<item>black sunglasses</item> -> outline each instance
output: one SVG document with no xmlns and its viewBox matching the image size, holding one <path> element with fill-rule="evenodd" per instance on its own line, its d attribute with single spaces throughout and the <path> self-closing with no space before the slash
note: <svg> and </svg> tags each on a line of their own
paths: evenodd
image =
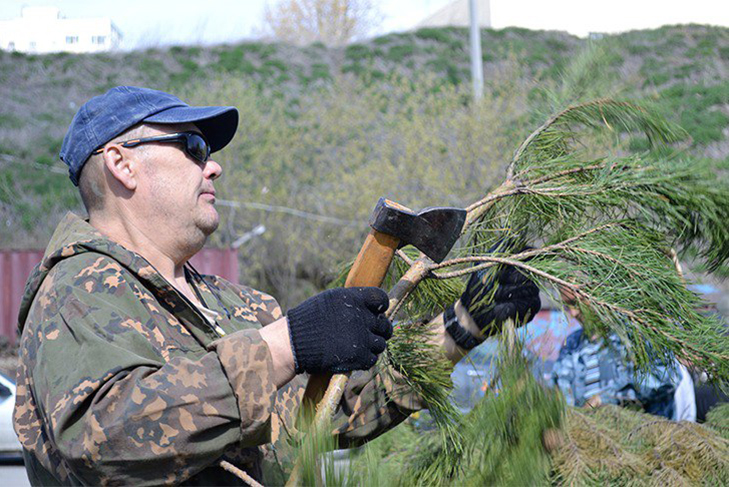
<svg viewBox="0 0 729 487">
<path fill-rule="evenodd" d="M 211 151 L 210 145 L 202 135 L 196 132 L 182 132 L 129 140 L 118 142 L 123 147 L 132 148 L 145 143 L 158 142 L 162 143 L 177 142 L 184 142 L 184 151 L 192 158 L 202 163 L 206 162 L 209 158 Z M 100 154 L 104 151 L 103 147 L 92 152 L 92 155 Z"/>
</svg>

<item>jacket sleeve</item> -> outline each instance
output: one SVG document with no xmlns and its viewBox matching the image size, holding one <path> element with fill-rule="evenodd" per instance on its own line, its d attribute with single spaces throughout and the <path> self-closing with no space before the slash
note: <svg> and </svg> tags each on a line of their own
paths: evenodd
<svg viewBox="0 0 729 487">
<path fill-rule="evenodd" d="M 261 325 L 265 326 L 281 318 L 283 314 L 281 307 L 275 298 L 269 295 L 246 286 L 239 285 L 235 285 L 225 281 L 225 285 L 231 287 L 238 296 L 253 312 Z M 221 284 L 222 279 L 217 278 L 217 283 Z"/>
<path fill-rule="evenodd" d="M 424 408 L 424 404 L 412 391 L 400 373 L 380 359 L 376 366 L 367 371 L 357 371 L 352 374 L 333 421 L 335 428 L 334 434 L 338 436 L 340 447 L 345 448 L 359 445 L 373 439 L 399 424 L 413 412 Z M 272 438 L 274 442 L 283 437 L 295 435 L 298 412 L 307 382 L 308 376 L 304 374 L 296 377 L 278 392 L 272 424 Z M 275 298 L 246 286 L 237 286 L 226 282 L 225 284 L 235 288 L 238 295 L 256 315 L 260 323 L 264 326 L 282 317 L 283 313 Z"/>
<path fill-rule="evenodd" d="M 333 433 L 336 437 L 340 448 L 349 448 L 359 446 L 374 439 L 398 425 L 414 412 L 424 408 L 424 404 L 405 382 L 404 378 L 391 367 L 384 367 L 379 364 L 367 371 L 357 371 L 352 374 L 332 421 Z M 296 377 L 289 383 L 278 391 L 272 419 L 272 442 L 286 441 L 290 438 L 296 438 L 299 433 L 298 428 L 299 413 L 308 378 L 305 373 Z"/>
<path fill-rule="evenodd" d="M 342 398 L 339 409 L 333 418 L 334 434 L 338 436 L 339 448 L 348 448 L 362 445 L 398 425 L 414 412 L 424 408 L 424 404 L 405 381 L 402 375 L 391 366 L 386 366 L 384 360 L 380 360 L 376 366 L 366 371 L 354 371 Z"/>
<path fill-rule="evenodd" d="M 52 442 L 73 474 L 84 483 L 95 485 L 108 484 L 150 485 L 181 482 L 216 461 L 231 444 L 260 445 L 269 441 L 271 416 L 276 390 L 271 380 L 272 364 L 269 349 L 256 330 L 239 331 L 213 342 L 209 351 L 200 350 L 197 360 L 186 358 L 189 354 L 175 354 L 174 345 L 165 349 L 172 357 L 164 357 L 153 341 L 162 339 L 153 322 L 129 318 L 129 314 L 111 306 L 103 294 L 75 294 L 66 300 L 54 317 L 26 330 L 33 356 L 32 372 L 34 395 L 43 414 Z M 143 316 L 137 308 L 131 316 Z"/>
</svg>

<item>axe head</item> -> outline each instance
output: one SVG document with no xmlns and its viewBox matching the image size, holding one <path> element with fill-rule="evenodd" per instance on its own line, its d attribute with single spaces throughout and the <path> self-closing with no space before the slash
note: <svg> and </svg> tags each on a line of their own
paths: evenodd
<svg viewBox="0 0 729 487">
<path fill-rule="evenodd" d="M 380 198 L 370 218 L 370 225 L 374 230 L 398 238 L 400 242 L 399 246 L 413 245 L 435 262 L 441 262 L 446 256 L 459 237 L 466 218 L 466 211 L 458 208 L 444 207 L 433 207 L 427 208 L 417 213 L 403 206 L 384 198 Z"/>
</svg>

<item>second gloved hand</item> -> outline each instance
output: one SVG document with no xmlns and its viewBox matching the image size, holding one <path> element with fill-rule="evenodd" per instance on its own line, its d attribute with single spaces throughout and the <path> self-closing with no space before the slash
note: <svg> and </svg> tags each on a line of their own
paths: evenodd
<svg viewBox="0 0 729 487">
<path fill-rule="evenodd" d="M 383 290 L 373 287 L 354 287 L 330 289 L 308 299 L 298 306 L 290 310 L 287 315 L 297 373 L 338 373 L 371 368 L 375 363 L 378 355 L 386 349 L 386 340 L 392 336 L 392 325 L 384 315 L 389 303 L 387 295 Z"/>
<path fill-rule="evenodd" d="M 517 327 L 525 324 L 532 319 L 541 308 L 541 303 L 537 285 L 513 266 L 500 266 L 496 272 L 487 269 L 471 274 L 466 289 L 461 297 L 462 303 L 478 327 L 488 336 L 497 333 L 502 323 L 508 319 L 516 321 Z"/>
<path fill-rule="evenodd" d="M 480 332 L 480 336 L 475 336 L 460 323 L 455 311 L 455 305 L 449 306 L 444 313 L 444 323 L 447 331 L 458 346 L 466 350 L 472 349 L 486 338 L 499 332 L 504 321 L 510 319 L 515 321 L 516 326 L 521 326 L 532 320 L 541 308 L 538 286 L 513 266 L 497 266 L 472 273 L 465 290 L 460 298 L 460 302 Z"/>
</svg>

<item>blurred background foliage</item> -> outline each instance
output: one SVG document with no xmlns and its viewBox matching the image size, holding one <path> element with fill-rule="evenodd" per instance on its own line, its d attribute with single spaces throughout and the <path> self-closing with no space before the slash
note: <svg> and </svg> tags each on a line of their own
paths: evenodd
<svg viewBox="0 0 729 487">
<path fill-rule="evenodd" d="M 588 41 L 563 33 L 510 28 L 481 30 L 486 86 L 484 101 L 474 106 L 470 96 L 467 30 L 458 28 L 427 29 L 387 35 L 336 49 L 317 43 L 302 47 L 279 43 L 245 43 L 201 48 L 185 46 L 124 53 L 29 55 L 0 52 L 0 248 L 42 248 L 65 211 L 83 212 L 78 196 L 57 156 L 65 130 L 77 108 L 89 98 L 119 84 L 139 85 L 173 92 L 193 104 L 235 105 L 241 111 L 241 121 L 235 141 L 216 157 L 225 169 L 219 184 L 221 226 L 209 245 L 228 246 L 260 223 L 267 231 L 240 246 L 241 281 L 277 296 L 286 308 L 323 287 L 337 272 L 338 263 L 353 258 L 367 229 L 366 220 L 378 197 L 387 196 L 416 209 L 430 205 L 462 205 L 476 200 L 504 177 L 505 167 L 518 143 L 553 111 L 578 100 L 609 96 L 648 103 L 685 128 L 691 137 L 682 148 L 695 158 L 711 158 L 726 169 L 729 161 L 729 29 L 694 25 L 630 32 Z M 620 151 L 643 151 L 648 147 L 645 138 L 624 136 Z"/>
</svg>

